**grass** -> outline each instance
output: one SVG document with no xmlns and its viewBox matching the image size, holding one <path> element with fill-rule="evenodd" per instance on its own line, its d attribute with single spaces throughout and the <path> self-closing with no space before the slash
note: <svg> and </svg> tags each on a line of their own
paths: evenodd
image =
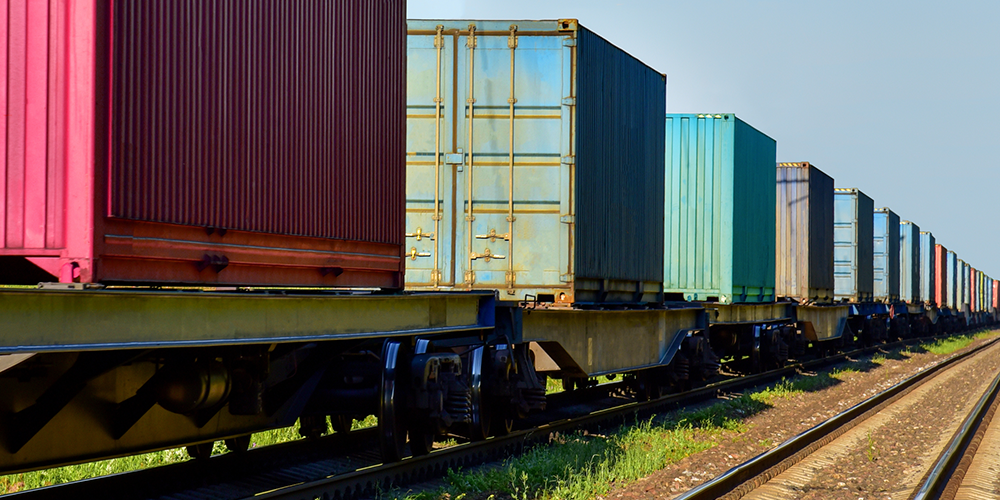
<svg viewBox="0 0 1000 500">
<path fill-rule="evenodd" d="M 10 493 L 84 479 L 182 462 L 191 459 L 184 448 L 175 448 L 153 452 L 31 472 L 0 476 L 0 494 Z M 265 431 L 253 434 L 251 447 L 260 447 L 303 439 L 298 433 L 298 425 Z M 377 422 L 373 415 L 361 421 L 354 420 L 352 429 L 374 426 Z M 227 449 L 221 440 L 214 443 L 213 454 L 228 453 Z"/>
<path fill-rule="evenodd" d="M 997 329 L 970 334 L 953 336 L 930 342 L 920 344 L 919 347 L 931 353 L 940 355 L 945 354 L 949 354 L 966 347 L 976 340 L 994 337 L 1000 333 Z"/>
<path fill-rule="evenodd" d="M 579 433 L 555 438 L 551 446 L 533 448 L 520 456 L 507 459 L 500 466 L 469 471 L 449 471 L 446 480 L 449 486 L 430 492 L 413 493 L 393 491 L 381 497 L 413 500 L 458 500 L 467 496 L 478 498 L 494 494 L 501 498 L 528 499 L 587 499 L 606 494 L 616 486 L 630 483 L 693 454 L 715 446 L 722 439 L 735 438 L 746 429 L 745 418 L 771 407 L 776 401 L 837 384 L 840 377 L 857 370 L 843 369 L 832 372 L 784 379 L 773 386 L 701 408 L 643 421 L 616 429 L 605 435 Z"/>
</svg>

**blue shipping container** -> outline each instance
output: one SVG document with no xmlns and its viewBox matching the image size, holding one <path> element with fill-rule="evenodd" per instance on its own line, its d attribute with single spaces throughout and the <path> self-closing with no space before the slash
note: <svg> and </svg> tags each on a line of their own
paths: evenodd
<svg viewBox="0 0 1000 500">
<path fill-rule="evenodd" d="M 920 266 L 921 262 L 920 243 L 920 233 L 919 226 L 909 221 L 901 221 L 899 232 L 899 279 L 900 297 L 902 301 L 913 304 L 921 303 L 920 287 L 921 283 Z"/>
<path fill-rule="evenodd" d="M 836 188 L 834 195 L 834 259 L 835 299 L 856 302 L 869 302 L 873 296 L 873 265 L 874 261 L 873 252 L 874 235 L 873 226 L 874 203 L 872 199 L 856 188 Z"/>
<path fill-rule="evenodd" d="M 926 303 L 931 304 L 935 304 L 937 300 L 935 284 L 936 269 L 935 248 L 936 243 L 935 238 L 931 232 L 925 231 L 920 231 L 920 249 L 919 262 L 920 267 L 919 276 L 920 286 L 919 297 Z"/>
<path fill-rule="evenodd" d="M 958 273 L 958 258 L 954 251 L 948 251 L 947 256 L 947 292 L 948 290 L 947 307 L 953 311 L 957 311 L 960 300 L 959 280 Z"/>
<path fill-rule="evenodd" d="M 663 273 L 663 229 L 665 76 L 578 24 L 575 20 L 527 21 L 412 20 L 408 22 L 406 284 L 408 289 L 497 289 L 502 300 L 537 300 L 567 303 L 651 301 L 661 297 Z"/>
<path fill-rule="evenodd" d="M 669 114 L 666 119 L 666 169 L 664 272 L 664 292 L 690 301 L 717 301 L 722 303 L 773 302 L 775 284 L 776 142 L 732 114 Z"/>
<path fill-rule="evenodd" d="M 887 208 L 879 208 L 874 211 L 873 216 L 873 292 L 875 300 L 891 302 L 899 300 L 900 292 L 899 258 L 900 220 L 897 214 Z"/>
</svg>

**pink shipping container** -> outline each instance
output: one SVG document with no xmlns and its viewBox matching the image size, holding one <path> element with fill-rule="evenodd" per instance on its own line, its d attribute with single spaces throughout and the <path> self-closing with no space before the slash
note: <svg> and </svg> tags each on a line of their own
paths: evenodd
<svg viewBox="0 0 1000 500">
<path fill-rule="evenodd" d="M 31 270 L 28 261 L 63 281 L 402 287 L 405 159 L 405 2 L 378 0 L 276 2 L 261 0 L 233 2 L 121 0 L 0 0 L 0 59 L 7 83 L 0 96 L 7 113 L 1 136 L 5 155 L 0 180 L 0 273 L 5 280 Z"/>
<path fill-rule="evenodd" d="M 995 310 L 1000 309 L 1000 306 L 998 306 L 998 300 L 1000 300 L 1000 280 L 992 280 L 992 291 L 993 289 L 992 298 L 992 306 Z"/>
<path fill-rule="evenodd" d="M 976 269 L 970 266 L 969 271 L 970 295 L 969 301 L 970 305 L 970 310 L 973 312 L 979 312 L 978 294 L 979 290 L 978 273 Z"/>
</svg>

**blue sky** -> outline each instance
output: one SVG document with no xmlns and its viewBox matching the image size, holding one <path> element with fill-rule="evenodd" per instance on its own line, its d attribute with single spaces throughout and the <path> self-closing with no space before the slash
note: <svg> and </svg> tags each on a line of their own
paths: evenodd
<svg viewBox="0 0 1000 500">
<path fill-rule="evenodd" d="M 581 23 L 668 76 L 667 112 L 732 112 L 777 140 L 779 161 L 810 161 L 833 177 L 838 187 L 859 187 L 874 199 L 876 207 L 889 206 L 905 220 L 913 221 L 974 266 L 1000 280 L 1000 223 L 1000 156 L 996 150 L 1000 137 L 1000 2 L 848 1 L 824 2 L 782 1 L 668 1 L 458 0 L 408 1 L 409 18 L 440 19 L 579 19 Z"/>
</svg>

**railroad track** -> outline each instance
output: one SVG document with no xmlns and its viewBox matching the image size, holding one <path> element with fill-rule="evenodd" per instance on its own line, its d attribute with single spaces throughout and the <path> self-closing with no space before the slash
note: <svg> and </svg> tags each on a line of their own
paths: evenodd
<svg viewBox="0 0 1000 500">
<path fill-rule="evenodd" d="M 377 432 L 372 428 L 310 440 L 282 444 L 242 453 L 232 453 L 205 460 L 193 460 L 178 464 L 47 487 L 16 494 L 11 498 L 84 498 L 105 496 L 110 491 L 129 492 L 126 498 L 196 499 L 227 500 L 250 497 L 274 499 L 359 498 L 391 486 L 403 486 L 440 477 L 449 469 L 473 466 L 519 453 L 533 446 L 548 443 L 552 434 L 606 428 L 649 417 L 657 413 L 778 380 L 804 370 L 812 370 L 837 363 L 846 359 L 927 340 L 911 340 L 874 346 L 791 365 L 764 373 L 727 380 L 646 402 L 627 401 L 614 393 L 622 393 L 623 383 L 611 383 L 565 393 L 549 395 L 554 409 L 525 421 L 530 428 L 478 442 L 465 443 L 435 451 L 423 457 L 411 457 L 395 463 L 382 464 L 378 453 Z M 588 399 L 598 399 L 597 403 L 583 403 Z"/>
<path fill-rule="evenodd" d="M 1000 475 L 995 468 L 1000 461 L 1000 424 L 991 425 L 1000 402 L 997 397 L 1000 387 L 1000 372 L 989 387 L 979 399 L 932 468 L 926 475 L 912 498 L 916 500 L 942 499 L 947 500 L 986 500 L 998 498 L 1000 494 Z"/>
<path fill-rule="evenodd" d="M 774 448 L 679 496 L 677 500 L 700 500 L 722 498 L 729 500 L 744 498 L 783 498 L 803 485 L 787 484 L 808 476 L 806 470 L 828 465 L 837 445 L 837 439 L 881 413 L 890 413 L 894 406 L 902 407 L 906 398 L 924 383 L 997 344 L 1000 339 L 994 339 L 971 350 L 950 357 L 921 372 L 914 375 L 802 433 Z M 932 469 L 928 472 L 909 498 L 929 499 L 934 498 L 955 498 L 941 496 L 948 486 L 954 492 L 961 482 L 956 471 L 968 470 L 976 447 L 982 437 L 985 427 L 979 424 L 985 419 L 991 418 L 996 406 L 996 396 L 1000 383 L 999 374 L 974 407 Z M 993 494 L 978 498 L 997 498 Z M 1000 432 L 994 432 L 996 436 L 1000 442 Z"/>
</svg>

